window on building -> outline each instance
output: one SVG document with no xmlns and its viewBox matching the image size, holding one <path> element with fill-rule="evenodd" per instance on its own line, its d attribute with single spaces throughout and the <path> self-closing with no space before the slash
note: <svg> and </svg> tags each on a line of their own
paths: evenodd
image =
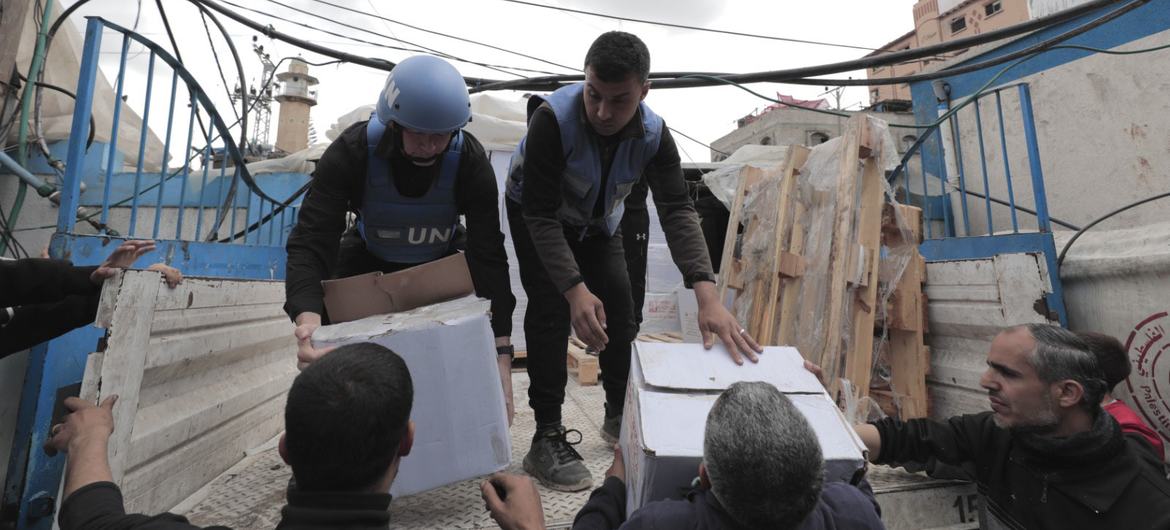
<svg viewBox="0 0 1170 530">
<path fill-rule="evenodd" d="M 830 137 L 827 133 L 818 131 L 814 131 L 809 133 L 808 140 L 808 146 L 814 146 L 822 144 L 828 141 Z"/>
<path fill-rule="evenodd" d="M 993 15 L 1002 11 L 1002 0 L 995 0 L 985 5 L 985 15 L 989 16 Z"/>
<path fill-rule="evenodd" d="M 880 94 L 878 89 L 872 89 L 870 93 L 871 103 L 877 103 L 880 97 Z"/>
<path fill-rule="evenodd" d="M 966 28 L 966 24 L 965 17 L 960 17 L 951 20 L 950 24 L 950 28 L 952 33 L 958 33 Z"/>
</svg>

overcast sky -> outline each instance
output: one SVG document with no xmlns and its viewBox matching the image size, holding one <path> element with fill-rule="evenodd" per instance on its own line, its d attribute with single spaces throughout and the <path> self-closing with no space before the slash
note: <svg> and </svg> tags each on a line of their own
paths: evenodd
<svg viewBox="0 0 1170 530">
<path fill-rule="evenodd" d="M 572 67 L 577 71 L 424 32 L 362 14 L 344 11 L 318 0 L 230 0 L 263 13 L 238 10 L 247 17 L 303 39 L 355 54 L 397 61 L 413 53 L 362 43 L 272 18 L 267 13 L 331 32 L 380 44 L 409 48 L 423 47 L 478 62 L 548 71 L 560 74 L 577 73 L 588 46 L 599 33 L 615 29 L 636 33 L 649 45 L 654 71 L 713 71 L 737 73 L 798 67 L 859 58 L 867 51 L 727 35 L 607 19 L 496 0 L 429 0 L 417 2 L 374 0 L 326 0 L 331 3 L 416 26 L 480 42 Z M 913 29 L 912 0 L 822 0 L 815 2 L 764 0 L 674 0 L 670 2 L 638 0 L 532 0 L 540 4 L 685 25 L 876 48 Z M 735 129 L 735 120 L 770 103 L 731 87 L 651 90 L 647 102 L 674 128 L 707 144 Z M 317 86 L 319 103 L 312 111 L 312 119 L 322 141 L 326 130 L 340 116 L 363 104 L 374 103 L 387 73 L 351 64 L 310 68 L 321 83 Z M 164 0 L 186 64 L 225 115 L 229 104 L 196 9 L 186 1 Z M 138 31 L 170 48 L 154 1 L 96 0 L 80 9 L 73 19 L 80 29 L 86 15 L 99 15 L 130 28 L 138 18 Z M 250 83 L 258 84 L 261 65 L 250 50 L 255 31 L 220 16 L 239 48 Z M 825 91 L 822 87 L 754 83 L 750 88 L 771 96 L 778 92 L 811 99 Z M 258 39 L 274 59 L 299 54 L 312 63 L 328 59 L 262 36 Z M 707 148 L 678 137 L 683 161 L 708 162 Z M 468 63 L 452 62 L 466 76 L 512 79 L 517 77 Z M 841 98 L 842 107 L 857 108 L 868 103 L 866 88 L 851 88 Z M 212 27 L 229 84 L 235 84 L 236 71 L 216 29 Z M 106 70 L 116 70 L 119 42 L 108 38 L 103 47 Z M 145 53 L 131 61 L 132 67 L 145 72 Z M 366 31 L 339 26 L 342 22 Z M 864 72 L 852 72 L 852 77 L 864 77 Z"/>
</svg>

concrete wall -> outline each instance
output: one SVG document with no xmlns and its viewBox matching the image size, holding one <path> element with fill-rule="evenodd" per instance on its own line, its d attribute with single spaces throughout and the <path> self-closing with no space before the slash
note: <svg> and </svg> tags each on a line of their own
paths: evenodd
<svg viewBox="0 0 1170 530">
<path fill-rule="evenodd" d="M 825 140 L 841 135 L 847 118 L 810 111 L 806 109 L 780 108 L 767 112 L 755 121 L 737 129 L 713 142 L 712 161 L 718 161 L 727 157 L 719 152 L 731 154 L 740 147 L 750 144 L 765 145 L 803 145 L 814 146 L 820 143 L 815 135 L 826 135 Z M 868 113 L 889 123 L 912 124 L 915 118 L 909 113 Z M 896 141 L 903 133 L 904 129 L 898 129 L 894 132 Z M 904 148 L 899 144 L 899 152 Z M 907 134 L 917 134 L 912 131 Z"/>
<path fill-rule="evenodd" d="M 1004 85 L 1021 82 L 1030 84 L 1041 160 L 1051 215 L 1081 226 L 1123 205 L 1165 191 L 1170 183 L 1170 120 L 1163 119 L 1170 114 L 1170 68 L 1160 67 L 1170 60 L 1170 51 L 1133 55 L 1112 55 L 1063 50 L 1046 53 L 1015 68 L 996 82 Z M 1107 49 L 1131 50 L 1163 45 L 1170 36 L 1170 0 L 1156 0 L 1069 42 Z M 1016 197 L 1031 197 L 1028 165 L 1018 103 L 1014 90 L 1003 95 L 1009 161 Z M 992 195 L 1007 199 L 993 100 L 985 100 L 981 109 Z M 967 187 L 982 191 L 982 171 L 973 108 L 959 115 L 964 173 L 978 179 Z M 979 61 L 1020 49 L 1079 25 L 1076 21 L 1002 47 L 976 50 L 962 61 Z M 1106 227 L 1135 227 L 1165 219 L 1160 207 L 1152 205 L 1128 211 L 1108 221 Z M 946 79 L 956 100 L 969 95 L 1000 69 L 992 69 Z M 915 113 L 922 124 L 936 117 L 934 94 L 928 82 L 914 85 Z M 1009 226 L 1009 211 L 1004 207 L 992 207 L 995 229 Z M 952 148 L 947 159 L 951 183 L 956 184 L 957 155 Z M 984 213 L 972 214 L 972 224 L 979 230 L 985 229 Z"/>
</svg>

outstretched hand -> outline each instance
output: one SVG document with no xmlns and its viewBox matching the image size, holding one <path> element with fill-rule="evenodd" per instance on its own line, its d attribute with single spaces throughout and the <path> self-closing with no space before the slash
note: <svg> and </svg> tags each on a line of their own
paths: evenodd
<svg viewBox="0 0 1170 530">
<path fill-rule="evenodd" d="M 156 248 L 155 242 L 150 240 L 128 240 L 119 245 L 90 276 L 91 281 L 99 285 L 109 278 L 113 277 L 118 271 L 132 266 L 138 258 Z"/>
<path fill-rule="evenodd" d="M 698 322 L 705 349 L 714 347 L 714 338 L 718 337 L 725 346 L 735 364 L 743 364 L 744 357 L 753 362 L 758 362 L 758 353 L 762 353 L 763 349 L 747 332 L 718 299 L 714 283 L 706 281 L 696 282 L 693 286 L 699 306 Z"/>
</svg>

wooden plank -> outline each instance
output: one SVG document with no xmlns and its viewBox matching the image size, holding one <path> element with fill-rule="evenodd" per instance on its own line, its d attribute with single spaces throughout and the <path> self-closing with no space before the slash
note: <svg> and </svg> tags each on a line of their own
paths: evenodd
<svg viewBox="0 0 1170 530">
<path fill-rule="evenodd" d="M 124 271 L 119 278 L 121 284 L 112 303 L 113 312 L 109 322 L 107 346 L 101 368 L 100 379 L 97 383 L 99 401 L 116 394 L 120 397 L 114 411 L 114 430 L 109 442 L 109 463 L 115 483 L 120 483 L 124 474 L 139 401 L 139 394 L 145 366 L 151 325 L 156 300 L 161 283 L 158 273 L 150 271 Z M 83 395 L 93 395 L 92 389 L 83 389 Z"/>
<path fill-rule="evenodd" d="M 803 279 L 803 275 L 785 282 L 781 288 L 778 310 L 780 315 L 772 344 L 777 345 L 795 345 L 796 324 L 798 316 L 797 310 Z M 789 244 L 789 251 L 794 254 L 802 254 L 804 250 L 805 225 L 803 220 L 806 213 L 806 207 L 798 202 L 793 209 L 793 216 L 794 220 L 791 231 L 791 236 Z M 807 356 L 813 352 L 801 352 Z"/>
<path fill-rule="evenodd" d="M 597 357 L 587 354 L 584 349 L 573 344 L 570 344 L 567 352 L 567 366 L 570 373 L 575 375 L 579 384 L 587 386 L 597 384 L 600 369 Z"/>
<path fill-rule="evenodd" d="M 773 264 L 762 329 L 756 340 L 763 345 L 776 345 L 778 307 L 781 303 L 780 296 L 783 285 L 803 274 L 803 260 L 798 253 L 792 252 L 792 240 L 803 235 L 794 234 L 793 227 L 795 222 L 793 202 L 797 202 L 794 197 L 801 170 L 807 160 L 810 150 L 803 146 L 790 146 L 787 151 L 785 164 L 781 177 L 776 218 Z"/>
<path fill-rule="evenodd" d="M 725 300 L 730 278 L 733 273 L 732 264 L 735 259 L 734 252 L 735 246 L 739 233 L 740 225 L 744 218 L 743 206 L 749 189 L 764 176 L 760 169 L 746 165 L 741 172 L 741 176 L 730 211 L 729 219 L 720 261 L 719 284 L 719 300 Z"/>
<path fill-rule="evenodd" d="M 865 159 L 862 175 L 862 189 L 860 201 L 856 237 L 864 261 L 860 285 L 854 292 L 854 300 L 851 308 L 853 337 L 850 350 L 846 353 L 845 368 L 846 377 L 851 381 L 860 398 L 868 395 L 873 365 L 874 326 L 877 310 L 878 272 L 881 238 L 881 218 L 884 199 L 884 174 L 879 161 L 871 157 Z M 862 135 L 868 134 L 871 125 L 868 117 L 861 123 Z M 868 144 L 864 136 L 859 140 L 862 151 Z"/>
<path fill-rule="evenodd" d="M 829 287 L 830 291 L 828 308 L 823 318 L 824 343 L 820 352 L 809 352 L 813 357 L 813 361 L 823 368 L 828 387 L 829 394 L 836 399 L 840 386 L 839 378 L 848 376 L 842 363 L 846 347 L 843 340 L 842 330 L 848 308 L 846 283 L 850 264 L 848 259 L 855 243 L 853 228 L 856 199 L 858 152 L 863 126 L 863 117 L 857 116 L 847 121 L 839 149 L 835 210 L 833 218 L 833 237 L 830 255 Z"/>
</svg>

